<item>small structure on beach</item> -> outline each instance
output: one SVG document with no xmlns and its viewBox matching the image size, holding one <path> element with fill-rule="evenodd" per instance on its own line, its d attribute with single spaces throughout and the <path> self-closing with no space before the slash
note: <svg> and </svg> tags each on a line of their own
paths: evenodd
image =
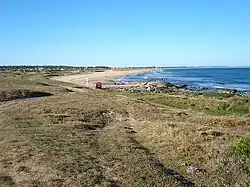
<svg viewBox="0 0 250 187">
<path fill-rule="evenodd" d="M 97 90 L 98 89 L 102 89 L 102 83 L 100 82 L 96 82 L 95 86 Z"/>
</svg>

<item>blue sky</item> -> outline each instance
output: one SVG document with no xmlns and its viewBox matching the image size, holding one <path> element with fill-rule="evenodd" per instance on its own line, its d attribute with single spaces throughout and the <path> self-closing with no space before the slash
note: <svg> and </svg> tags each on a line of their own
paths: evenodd
<svg viewBox="0 0 250 187">
<path fill-rule="evenodd" d="M 81 65 L 85 66 L 96 65 L 123 66 L 149 66 L 153 65 L 160 66 L 207 66 L 217 65 L 240 66 L 250 66 L 250 0 L 245 0 L 1 0 L 0 5 L 0 65 L 55 65 Z"/>
</svg>

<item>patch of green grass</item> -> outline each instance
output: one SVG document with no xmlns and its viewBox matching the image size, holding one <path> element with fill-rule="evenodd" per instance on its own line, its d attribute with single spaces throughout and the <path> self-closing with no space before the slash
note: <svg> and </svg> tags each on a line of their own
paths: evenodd
<svg viewBox="0 0 250 187">
<path fill-rule="evenodd" d="M 244 115 L 248 113 L 249 113 L 249 107 L 246 103 L 238 101 L 239 102 L 234 102 L 230 103 L 226 102 L 220 102 L 217 107 L 209 109 L 209 111 L 211 114 L 220 115 Z"/>
<path fill-rule="evenodd" d="M 121 95 L 132 98 L 136 98 L 143 95 L 145 95 L 148 93 L 139 93 L 129 92 L 125 92 L 113 90 L 112 90 L 108 92 L 104 92 L 105 95 L 106 93 L 109 97 L 110 95 L 114 96 Z"/>
<path fill-rule="evenodd" d="M 244 157 L 250 158 L 250 137 L 242 137 L 238 139 L 235 143 L 233 147 L 234 153 L 237 155 Z"/>
<path fill-rule="evenodd" d="M 200 110 L 213 115 L 237 115 L 241 116 L 249 113 L 249 104 L 242 101 L 235 101 L 225 102 L 214 100 L 209 99 L 211 100 L 204 99 L 194 100 L 191 98 L 174 97 L 165 95 L 143 95 L 142 98 L 146 100 L 175 108 L 182 109 L 186 109 L 192 107 L 193 110 Z M 211 102 L 215 104 L 213 104 L 209 103 Z"/>
<path fill-rule="evenodd" d="M 238 115 L 240 116 L 249 113 L 249 105 L 241 101 L 233 102 L 221 102 L 221 101 L 214 105 L 209 104 L 210 101 L 205 99 L 197 100 L 199 101 L 192 100 L 189 98 L 174 97 L 163 95 L 145 95 L 144 94 L 143 99 L 156 103 L 180 109 L 186 109 L 192 107 L 193 110 L 201 110 L 207 113 L 209 113 L 213 115 Z"/>
<path fill-rule="evenodd" d="M 223 98 L 227 98 L 232 97 L 235 95 L 231 93 L 216 92 L 206 92 L 196 91 L 191 93 L 193 94 L 191 95 L 199 96 L 197 95 L 202 95 L 206 97 L 210 97 Z"/>
<path fill-rule="evenodd" d="M 154 95 L 146 93 L 141 93 L 119 92 L 113 92 L 114 95 L 123 95 L 132 98 L 139 98 L 143 100 L 158 104 L 164 105 L 175 108 L 181 109 L 185 109 L 192 108 L 192 110 L 200 111 L 204 111 L 206 113 L 213 115 L 236 115 L 241 116 L 249 113 L 250 107 L 248 100 L 244 98 L 240 98 L 232 97 L 231 99 L 227 99 L 232 95 L 227 93 L 211 92 L 204 93 L 200 92 L 193 92 L 192 94 L 196 95 L 197 97 L 183 97 L 183 95 L 172 96 L 167 94 L 154 94 Z M 209 97 L 198 97 L 201 93 L 202 94 Z M 226 101 L 220 101 L 220 98 L 224 98 Z M 218 96 L 218 98 L 215 97 Z"/>
<path fill-rule="evenodd" d="M 196 92 L 191 92 L 192 94 L 196 96 L 201 95 L 203 95 L 203 92 L 195 91 Z"/>
<path fill-rule="evenodd" d="M 160 104 L 165 105 L 176 108 L 181 109 L 185 109 L 189 108 L 191 104 L 190 100 L 185 99 L 181 98 L 165 96 L 159 95 L 159 96 L 154 95 L 152 96 L 150 95 L 143 98 L 147 99 L 145 100 L 151 101 L 155 103 L 159 103 Z"/>
<path fill-rule="evenodd" d="M 230 93 L 216 92 L 203 92 L 203 95 L 209 97 L 227 98 L 234 96 L 234 94 Z"/>
</svg>

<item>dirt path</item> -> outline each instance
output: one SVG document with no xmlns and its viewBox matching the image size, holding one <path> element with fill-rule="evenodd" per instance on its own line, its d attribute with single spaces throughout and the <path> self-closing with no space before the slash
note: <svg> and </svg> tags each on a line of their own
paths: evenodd
<svg viewBox="0 0 250 187">
<path fill-rule="evenodd" d="M 94 177 L 101 176 L 102 180 L 113 185 L 128 186 L 141 186 L 147 184 L 154 187 L 156 183 L 160 186 L 195 186 L 195 183 L 187 177 L 163 164 L 157 155 L 138 141 L 138 136 L 140 136 L 135 127 L 137 126 L 138 121 L 131 116 L 120 116 L 120 114 L 104 128 L 99 128 L 100 125 L 93 119 L 94 126 L 90 127 L 98 129 L 85 130 L 78 126 L 71 128 L 70 124 L 73 122 L 75 124 L 80 123 L 78 117 L 72 121 L 75 118 L 69 114 L 66 114 L 70 118 L 68 122 L 66 118 L 62 120 L 66 126 L 56 128 L 57 133 L 65 134 L 63 141 L 54 136 L 55 131 L 51 125 L 47 127 L 46 131 L 43 130 L 39 131 L 39 137 L 33 136 L 44 144 L 43 140 L 49 136 L 53 141 L 51 142 L 60 142 L 60 146 L 67 150 L 69 145 L 72 150 L 72 145 L 76 145 L 74 141 L 83 142 L 87 140 L 88 143 L 81 144 L 77 144 L 75 151 L 84 149 L 91 153 L 91 160 L 82 153 L 81 152 L 83 158 L 79 159 L 72 156 L 75 160 L 71 161 L 82 170 L 88 167 L 94 168 L 95 173 Z M 39 98 L 31 98 L 27 99 L 19 99 L 2 103 L 0 103 L 0 115 L 4 108 L 12 107 L 21 103 L 41 99 Z M 59 86 L 65 89 L 75 92 L 84 93 L 82 95 L 92 89 L 83 89 L 66 86 Z M 63 178 L 67 178 L 73 181 L 72 177 L 78 176 L 78 169 L 75 173 L 70 174 L 70 176 L 60 176 Z M 41 172 L 44 178 L 51 180 L 45 173 L 48 172 L 54 173 L 45 167 L 46 172 Z M 72 108 L 71 102 L 68 101 L 63 108 Z M 29 128 L 22 132 L 31 131 L 27 134 L 33 134 L 33 128 Z M 87 164 L 83 165 L 76 165 L 87 160 Z M 47 148 L 54 150 L 56 146 L 54 143 L 52 147 Z M 36 105 L 40 107 L 39 103 L 30 103 L 34 106 Z M 54 104 L 45 107 L 53 109 Z M 32 124 L 35 122 L 29 122 L 29 119 L 25 119 L 28 123 L 26 124 Z M 121 99 L 127 101 L 127 97 L 122 96 Z M 155 104 L 152 103 L 146 103 L 151 106 Z M 71 137 L 71 139 L 67 139 L 67 135 Z M 60 160 L 64 160 L 62 155 Z M 92 181 L 93 176 L 89 177 Z M 73 102 L 76 99 L 71 98 Z M 61 142 L 67 142 L 65 145 Z M 9 171 L 16 172 L 10 169 L 9 169 Z M 31 181 L 31 177 L 27 179 Z M 12 181 L 15 181 L 14 176 Z M 89 106 L 94 108 L 91 104 Z M 42 140 L 38 138 L 43 137 Z M 43 108 L 41 111 L 45 111 Z M 76 138 L 72 140 L 72 137 Z M 24 153 L 26 150 L 24 147 Z M 90 146 L 90 148 L 85 147 Z"/>
</svg>

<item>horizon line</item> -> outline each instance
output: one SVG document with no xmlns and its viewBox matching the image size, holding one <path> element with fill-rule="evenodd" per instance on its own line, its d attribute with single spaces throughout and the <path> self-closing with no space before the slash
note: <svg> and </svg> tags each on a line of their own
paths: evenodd
<svg viewBox="0 0 250 187">
<path fill-rule="evenodd" d="M 85 67 L 83 68 L 92 67 L 98 67 L 115 68 L 250 68 L 250 66 L 226 66 L 222 65 L 216 66 L 184 66 L 186 65 L 178 66 L 154 66 L 156 65 L 148 66 L 117 66 L 99 65 L 92 65 L 94 66 L 88 65 L 87 66 L 81 65 L 28 65 L 24 65 L 18 64 L 20 65 L 0 65 L 0 67 L 34 67 L 49 67 L 53 66 L 62 67 Z"/>
</svg>

